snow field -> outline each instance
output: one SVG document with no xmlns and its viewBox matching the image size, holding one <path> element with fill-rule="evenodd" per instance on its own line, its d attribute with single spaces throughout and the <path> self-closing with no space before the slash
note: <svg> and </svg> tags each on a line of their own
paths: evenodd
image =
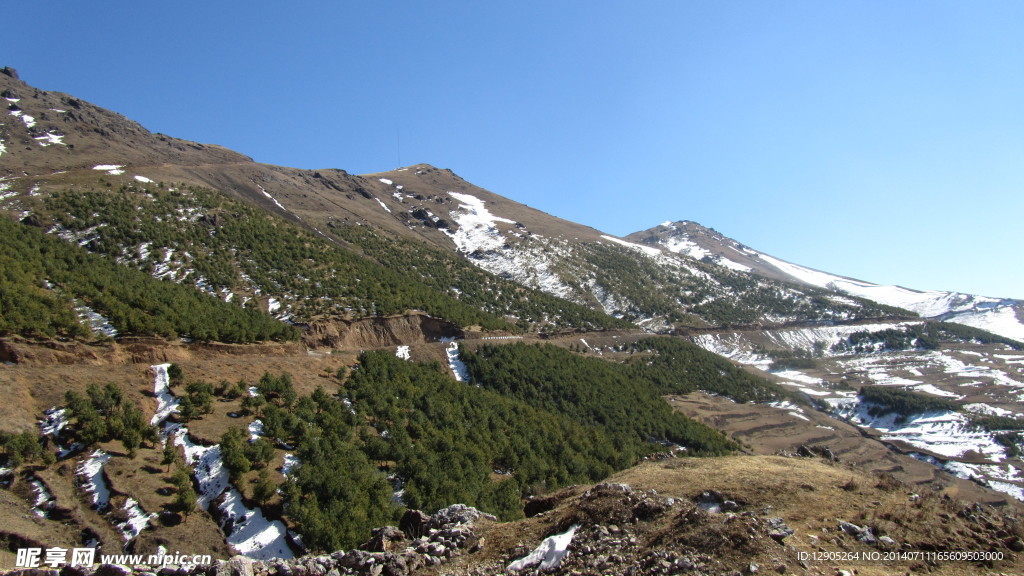
<svg viewBox="0 0 1024 576">
<path fill-rule="evenodd" d="M 821 398 L 829 405 L 834 416 L 862 427 L 873 428 L 883 433 L 882 439 L 888 441 L 898 440 L 947 459 L 944 463 L 929 455 L 944 468 L 963 477 L 978 476 L 989 487 L 1017 497 L 1024 489 L 1012 482 L 1024 482 L 1010 463 L 1000 463 L 1006 458 L 1005 449 L 995 441 L 992 433 L 970 427 L 969 416 L 958 412 L 937 412 L 921 414 L 900 422 L 895 413 L 873 418 L 858 400 L 856 392 L 831 389 L 824 381 L 797 370 L 787 370 L 774 373 L 804 393 Z M 972 379 L 979 384 L 981 377 L 991 384 L 1019 387 L 1023 386 L 997 368 L 967 363 L 954 356 L 955 352 L 946 350 L 925 352 L 900 352 L 836 359 L 842 373 L 859 373 L 876 384 L 908 386 L 919 392 L 954 399 L 963 399 L 961 395 L 922 382 L 901 377 L 891 372 L 904 371 L 922 377 L 922 370 L 939 371 L 948 376 Z M 693 339 L 701 347 L 739 362 L 767 370 L 771 360 L 752 352 L 753 345 L 740 333 L 722 335 L 701 335 Z M 812 328 L 772 332 L 768 334 L 771 341 L 783 347 L 807 350 L 816 341 L 833 342 L 851 329 L 880 329 L 888 326 L 863 326 Z M 1015 415 L 1012 411 L 982 403 L 964 405 L 966 411 L 998 415 Z M 998 464 L 969 464 L 956 461 L 974 454 Z M 784 403 L 772 403 L 776 408 L 789 409 Z"/>
<path fill-rule="evenodd" d="M 501 249 L 505 242 L 505 238 L 500 233 L 495 224 L 499 222 L 513 224 L 514 221 L 496 216 L 485 207 L 485 202 L 469 194 L 458 193 L 448 191 L 450 196 L 460 202 L 457 210 L 450 212 L 451 216 L 459 226 L 455 232 L 445 231 L 454 242 L 460 251 L 468 254 L 477 251 L 497 250 Z"/>
<path fill-rule="evenodd" d="M 868 407 L 853 399 L 838 401 L 831 399 L 825 401 L 833 405 L 834 412 L 840 417 L 859 426 L 872 428 L 886 434 L 882 440 L 900 440 L 920 449 L 926 450 L 947 458 L 960 458 L 972 451 L 991 461 L 1000 462 L 1006 458 L 1005 449 L 993 440 L 991 433 L 971 428 L 967 417 L 960 413 L 943 411 L 920 414 L 902 420 L 895 414 L 886 414 L 879 416 L 871 416 L 868 412 Z"/>
</svg>

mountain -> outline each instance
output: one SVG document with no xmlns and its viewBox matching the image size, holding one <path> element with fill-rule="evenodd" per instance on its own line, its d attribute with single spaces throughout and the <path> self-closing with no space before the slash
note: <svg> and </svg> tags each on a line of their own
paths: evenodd
<svg viewBox="0 0 1024 576">
<path fill-rule="evenodd" d="M 102 553 L 171 551 L 262 559 L 267 573 L 384 573 L 408 573 L 465 554 L 487 572 L 529 555 L 516 530 L 570 539 L 571 520 L 582 522 L 580 545 L 620 559 L 589 567 L 573 547 L 573 569 L 615 572 L 638 560 L 651 575 L 689 566 L 712 573 L 751 568 L 743 558 L 792 565 L 838 527 L 820 522 L 780 548 L 789 519 L 765 516 L 767 507 L 794 504 L 767 485 L 747 492 L 743 479 L 770 464 L 808 477 L 793 489 L 834 503 L 815 516 L 835 518 L 837 509 L 858 510 L 857 529 L 840 543 L 875 551 L 883 533 L 907 543 L 949 548 L 962 542 L 941 540 L 942 506 L 1000 525 L 1001 519 L 930 496 L 922 513 L 910 492 L 1016 507 L 1023 498 L 1020 382 L 1024 380 L 1023 345 L 1009 338 L 949 322 L 908 300 L 882 302 L 833 290 L 842 277 L 816 284 L 801 271 L 695 225 L 679 222 L 623 239 L 543 213 L 426 163 L 363 176 L 332 168 L 305 170 L 258 163 L 238 152 L 152 133 L 135 122 L 69 95 L 35 89 L 6 67 L 0 77 L 0 240 L 0 509 L 11 522 L 0 528 L 0 567 L 9 567 L 22 547 L 99 547 Z M 477 513 L 471 505 L 499 518 L 484 545 L 457 524 Z M 673 495 L 663 498 L 621 487 L 562 488 L 599 482 L 617 472 L 639 487 Z M 905 505 L 866 526 L 880 489 Z M 628 541 L 678 528 L 687 533 L 634 548 Z M 1003 531 L 999 551 L 1015 551 L 1017 532 Z M 725 505 L 743 510 L 739 526 L 719 514 Z M 741 451 L 759 457 L 694 463 Z M 326 556 L 279 560 L 308 550 L 332 553 Z M 906 531 L 908 513 L 929 516 Z M 750 550 L 737 552 L 723 542 L 750 542 Z M 693 553 L 710 540 L 720 543 L 709 553 Z"/>
<path fill-rule="evenodd" d="M 53 196 L 91 188 L 127 188 L 140 195 L 162 183 L 206 189 L 285 218 L 326 241 L 391 267 L 409 266 L 408 259 L 424 261 L 423 250 L 437 249 L 428 260 L 443 259 L 441 252 L 459 254 L 460 260 L 522 287 L 574 303 L 562 319 L 506 303 L 496 305 L 470 287 L 500 281 L 470 273 L 462 264 L 443 264 L 459 270 L 438 279 L 437 267 L 419 277 L 439 298 L 458 299 L 529 325 L 611 324 L 579 310 L 578 305 L 657 332 L 676 328 L 855 320 L 906 317 L 905 309 L 920 316 L 958 322 L 1024 340 L 1021 301 L 883 286 L 808 269 L 751 249 L 691 222 L 670 223 L 620 239 L 544 213 L 468 183 L 449 170 L 420 165 L 359 177 L 338 169 L 302 170 L 256 163 L 244 155 L 213 145 L 194 143 L 150 132 L 131 120 L 68 95 L 35 89 L 10 74 L 0 74 L 0 94 L 8 105 L 7 120 L 0 129 L 1 201 L 5 209 L 49 228 L 86 230 L 84 206 L 54 208 Z M 306 322 L 325 310 L 309 301 L 310 289 L 290 293 L 241 269 L 233 278 L 222 275 L 209 285 L 210 278 L 192 276 L 208 292 L 263 297 L 262 305 L 284 317 Z M 116 242 L 122 259 L 180 280 L 208 247 L 193 250 L 162 246 L 122 230 L 116 239 L 106 238 L 116 222 L 90 231 L 111 253 Z M 203 224 L 218 217 L 192 199 L 179 198 L 159 209 L 187 212 L 189 220 Z M 401 263 L 387 239 L 399 240 L 407 260 Z M 402 305 L 424 308 L 413 299 L 387 308 L 392 313 Z M 509 298 L 518 288 L 488 289 Z M 349 313 L 367 309 L 367 303 L 351 302 Z M 171 215 L 148 214 L 165 221 Z"/>
<path fill-rule="evenodd" d="M 586 327 L 639 325 L 649 330 L 727 325 L 846 320 L 905 316 L 906 312 L 800 284 L 755 277 L 662 250 L 631 243 L 546 214 L 467 183 L 452 172 L 423 164 L 374 175 L 355 176 L 338 169 L 302 170 L 266 165 L 220 147 L 183 141 L 149 132 L 134 122 L 67 95 L 37 90 L 8 75 L 0 75 L 0 92 L 9 104 L 8 117 L 0 137 L 5 143 L 3 208 L 46 228 L 153 272 L 179 281 L 186 277 L 209 293 L 258 299 L 267 312 L 305 323 L 325 313 L 363 314 L 379 310 L 379 304 L 358 299 L 351 286 L 323 289 L 327 281 L 294 267 L 286 272 L 251 256 L 258 246 L 248 246 L 244 260 L 228 258 L 200 228 L 217 229 L 229 221 L 219 203 L 180 190 L 208 190 L 283 217 L 328 243 L 365 257 L 392 271 L 405 268 L 410 283 L 416 276 L 436 304 L 427 307 L 425 299 L 403 296 L 385 307 L 388 314 L 412 307 L 432 312 L 471 305 L 525 326 Z M 112 203 L 143 205 L 142 214 L 117 223 L 107 216 L 118 211 Z M 465 325 L 482 324 L 497 328 L 496 320 L 471 319 L 468 311 L 451 318 Z M 165 223 L 163 232 L 140 233 L 138 218 Z M 194 229 L 186 240 L 173 219 Z M 465 261 L 491 274 L 474 274 L 465 267 Z M 123 190 L 121 197 L 102 193 L 103 189 Z M 164 183 L 168 192 L 148 200 Z M 332 297 L 333 308 L 324 306 L 324 297 Z M 461 256 L 456 263 L 441 252 Z M 344 305 L 340 297 L 356 298 Z"/>
<path fill-rule="evenodd" d="M 656 227 L 626 236 L 628 240 L 686 255 L 731 269 L 829 290 L 834 293 L 860 298 L 886 305 L 913 311 L 922 317 L 958 323 L 978 328 L 1024 342 L 1024 301 L 1006 298 L 996 298 L 952 292 L 915 290 L 897 286 L 885 286 L 815 270 L 788 262 L 753 249 L 694 222 L 680 221 L 664 223 Z"/>
</svg>

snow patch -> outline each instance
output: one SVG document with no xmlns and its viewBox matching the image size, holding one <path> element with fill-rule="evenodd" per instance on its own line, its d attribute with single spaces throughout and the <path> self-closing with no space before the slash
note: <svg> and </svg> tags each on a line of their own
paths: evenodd
<svg viewBox="0 0 1024 576">
<path fill-rule="evenodd" d="M 155 374 L 154 385 L 154 393 L 158 404 L 156 412 L 151 419 L 151 425 L 159 425 L 178 409 L 179 400 L 170 392 L 168 370 L 170 363 L 151 366 Z"/>
<path fill-rule="evenodd" d="M 255 442 L 259 438 L 265 435 L 264 429 L 264 425 L 261 420 L 257 419 L 251 422 L 248 426 L 247 429 L 249 433 L 249 442 Z"/>
<path fill-rule="evenodd" d="M 784 410 L 792 416 L 806 421 L 810 420 L 803 413 L 803 409 L 799 406 L 792 402 L 787 400 L 770 402 L 768 405 L 778 409 Z"/>
<path fill-rule="evenodd" d="M 960 395 L 940 389 L 931 384 L 921 384 L 913 386 L 913 390 L 937 396 L 958 399 L 964 398 L 964 396 Z"/>
<path fill-rule="evenodd" d="M 103 467 L 111 456 L 102 450 L 97 449 L 85 460 L 81 462 L 77 469 L 78 475 L 83 478 L 82 486 L 85 491 L 92 495 L 93 506 L 98 509 L 106 508 L 109 504 L 111 494 L 103 473 Z"/>
<path fill-rule="evenodd" d="M 123 509 L 126 516 L 126 521 L 115 524 L 126 540 L 131 540 L 135 538 L 148 526 L 151 519 L 155 520 L 158 517 L 156 513 L 150 514 L 146 514 L 137 501 L 132 498 L 128 498 L 125 502 Z"/>
<path fill-rule="evenodd" d="M 38 422 L 42 435 L 47 436 L 56 437 L 69 422 L 66 408 L 52 407 L 44 412 L 44 419 Z"/>
<path fill-rule="evenodd" d="M 249 509 L 244 504 L 240 493 L 236 489 L 230 488 L 219 508 L 224 515 L 222 526 L 229 523 L 233 526 L 231 533 L 227 538 L 228 543 L 240 553 L 251 558 L 261 560 L 269 560 L 277 558 L 286 559 L 292 558 L 294 555 L 287 543 L 287 530 L 281 521 L 271 521 L 264 516 L 260 508 Z"/>
<path fill-rule="evenodd" d="M 291 453 L 286 453 L 284 456 L 284 462 L 281 468 L 281 472 L 285 477 L 289 476 L 292 471 L 298 466 L 300 465 L 300 461 L 298 457 Z"/>
<path fill-rule="evenodd" d="M 577 523 L 564 533 L 547 537 L 528 555 L 508 565 L 508 571 L 518 571 L 539 564 L 539 570 L 544 571 L 556 569 L 568 553 L 568 548 L 579 526 Z"/>
<path fill-rule="evenodd" d="M 53 145 L 66 145 L 63 141 L 64 135 L 58 134 L 52 131 L 48 131 L 44 136 L 33 137 L 41 147 L 47 147 Z"/>
<path fill-rule="evenodd" d="M 450 368 L 454 376 L 455 380 L 462 382 L 468 382 L 470 379 L 467 366 L 460 360 L 458 344 L 453 341 L 447 349 L 446 347 L 446 353 Z"/>
<path fill-rule="evenodd" d="M 477 251 L 498 250 L 504 245 L 505 239 L 494 224 L 498 222 L 514 224 L 514 221 L 496 216 L 487 209 L 483 200 L 469 194 L 459 193 L 449 191 L 448 195 L 460 202 L 458 209 L 449 213 L 458 225 L 456 232 L 445 231 L 455 243 L 460 252 L 469 253 Z"/>
<path fill-rule="evenodd" d="M 602 235 L 601 238 L 643 253 L 649 256 L 654 257 L 661 255 L 663 253 L 660 249 L 644 245 L 629 242 L 612 236 Z"/>
<path fill-rule="evenodd" d="M 258 187 L 265 197 L 266 197 L 272 201 L 281 209 L 285 211 L 288 211 L 281 203 L 264 189 L 261 185 L 257 184 Z"/>
<path fill-rule="evenodd" d="M 113 338 L 117 337 L 118 332 L 108 319 L 87 306 L 83 305 L 75 308 L 78 317 L 93 333 Z"/>
<path fill-rule="evenodd" d="M 93 167 L 93 170 L 104 171 L 111 175 L 119 175 L 124 174 L 123 165 L 101 164 L 103 165 L 97 165 Z"/>
<path fill-rule="evenodd" d="M 33 505 L 32 511 L 38 516 L 46 519 L 55 504 L 55 498 L 42 481 L 37 478 L 33 478 L 30 482 L 31 486 L 36 495 Z"/>
<path fill-rule="evenodd" d="M 972 403 L 963 405 L 963 408 L 971 412 L 989 415 L 1000 416 L 1010 416 L 1015 417 L 1017 414 L 1009 410 L 993 406 L 983 403 Z"/>
</svg>

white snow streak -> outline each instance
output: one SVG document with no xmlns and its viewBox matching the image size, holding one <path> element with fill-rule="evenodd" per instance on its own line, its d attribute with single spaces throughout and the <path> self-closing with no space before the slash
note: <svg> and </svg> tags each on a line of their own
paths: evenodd
<svg viewBox="0 0 1024 576">
<path fill-rule="evenodd" d="M 452 342 L 446 350 L 446 352 L 450 368 L 452 370 L 455 380 L 462 382 L 468 382 L 470 378 L 469 377 L 468 369 L 464 363 L 460 360 L 458 344 L 456 342 Z"/>
<path fill-rule="evenodd" d="M 169 369 L 170 363 L 151 366 L 155 374 L 154 385 L 154 394 L 157 399 L 158 406 L 156 412 L 151 420 L 151 425 L 159 425 L 167 418 L 178 409 L 179 401 L 170 391 L 169 386 L 168 367 Z"/>
<path fill-rule="evenodd" d="M 77 469 L 78 475 L 84 478 L 83 488 L 87 493 L 92 494 L 92 501 L 95 508 L 104 508 L 108 505 L 110 498 L 110 491 L 103 473 L 103 466 L 111 457 L 109 453 L 97 449 L 85 460 L 81 462 Z"/>
<path fill-rule="evenodd" d="M 568 548 L 579 526 L 578 524 L 571 527 L 567 532 L 547 537 L 528 555 L 508 565 L 508 571 L 518 571 L 539 564 L 539 571 L 546 571 L 556 569 L 568 553 Z"/>
</svg>

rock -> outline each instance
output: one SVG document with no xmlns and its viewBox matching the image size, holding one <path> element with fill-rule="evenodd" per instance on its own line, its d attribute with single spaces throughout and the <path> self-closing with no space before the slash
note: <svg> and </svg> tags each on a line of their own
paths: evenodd
<svg viewBox="0 0 1024 576">
<path fill-rule="evenodd" d="M 721 505 L 721 510 L 724 512 L 734 512 L 740 510 L 740 505 L 735 502 L 731 500 L 725 500 Z"/>
<path fill-rule="evenodd" d="M 492 520 L 496 520 L 495 516 L 481 512 L 475 508 L 462 504 L 455 504 L 440 510 L 431 517 L 429 527 L 437 529 L 462 524 L 472 524 L 476 521 L 481 518 Z"/>
<path fill-rule="evenodd" d="M 215 575 L 218 576 L 253 576 L 253 560 L 244 556 L 237 555 L 228 560 L 217 565 Z"/>
<path fill-rule="evenodd" d="M 414 510 L 410 509 L 405 512 L 399 521 L 399 529 L 410 539 L 415 539 L 420 537 L 426 532 L 426 528 L 430 521 L 430 516 L 419 510 Z"/>
<path fill-rule="evenodd" d="M 0 69 L 0 73 L 2 73 L 14 79 L 19 79 L 18 72 L 13 68 L 6 66 L 2 69 Z"/>
<path fill-rule="evenodd" d="M 371 538 L 359 547 L 362 550 L 374 552 L 386 552 L 396 547 L 395 543 L 400 542 L 405 540 L 405 533 L 394 526 L 386 526 L 371 531 Z"/>
<path fill-rule="evenodd" d="M 93 572 L 94 576 L 126 576 L 132 573 L 129 568 L 122 566 L 110 564 L 102 564 Z"/>
<path fill-rule="evenodd" d="M 786 525 L 783 519 L 778 517 L 766 519 L 769 527 L 769 537 L 781 544 L 784 539 L 792 535 L 795 531 Z"/>
<path fill-rule="evenodd" d="M 629 484 L 621 483 L 605 483 L 596 484 L 590 492 L 600 493 L 598 492 L 617 492 L 625 494 L 632 494 L 632 489 Z"/>
<path fill-rule="evenodd" d="M 863 528 L 857 525 L 844 521 L 840 521 L 839 526 L 842 531 L 852 536 L 856 537 L 860 535 L 864 530 Z"/>
<path fill-rule="evenodd" d="M 528 518 L 536 516 L 539 514 L 552 510 L 558 504 L 558 499 L 554 497 L 538 498 L 532 495 L 525 504 L 523 509 L 524 515 Z"/>
<path fill-rule="evenodd" d="M 486 539 L 482 537 L 478 537 L 475 534 L 468 538 L 465 544 L 469 553 L 474 553 L 478 552 L 483 549 L 486 543 Z"/>
<path fill-rule="evenodd" d="M 1018 537 L 1005 544 L 1009 549 L 1016 552 L 1024 552 L 1024 540 Z"/>
<path fill-rule="evenodd" d="M 746 568 L 745 573 L 748 574 L 755 574 L 759 572 L 760 571 L 760 567 L 758 564 L 754 563 L 750 563 Z"/>
</svg>

